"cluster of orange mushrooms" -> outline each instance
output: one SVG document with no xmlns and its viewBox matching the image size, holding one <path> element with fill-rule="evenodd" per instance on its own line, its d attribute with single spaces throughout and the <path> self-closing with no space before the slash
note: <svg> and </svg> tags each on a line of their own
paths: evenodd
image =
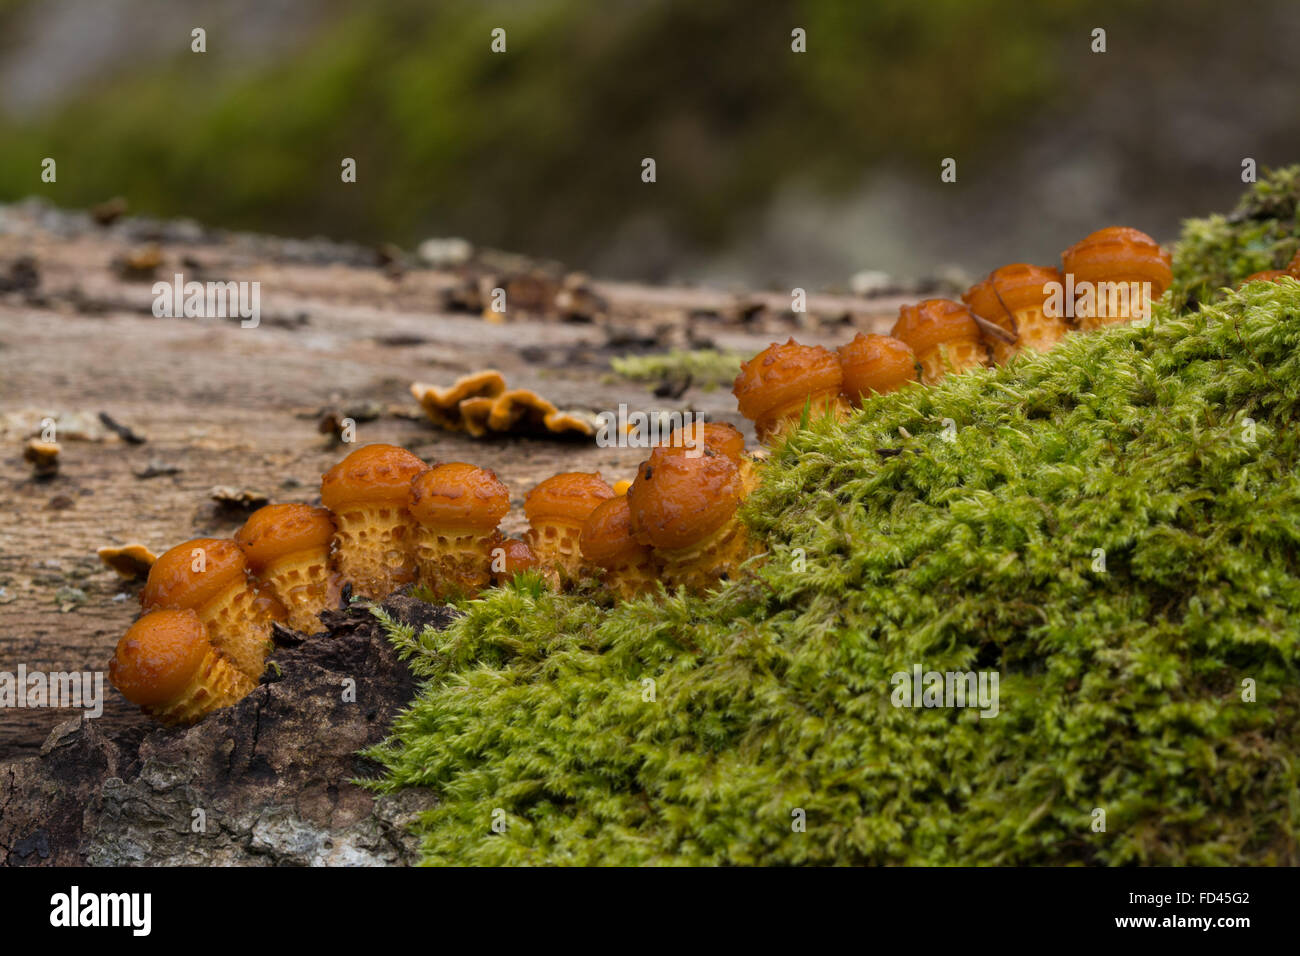
<svg viewBox="0 0 1300 956">
<path fill-rule="evenodd" d="M 844 414 L 866 394 L 891 392 L 913 381 L 931 385 L 946 376 L 993 363 L 1001 365 L 1023 350 L 1048 351 L 1070 331 L 1088 331 L 1138 318 L 1172 283 L 1171 257 L 1150 236 L 1129 227 L 1109 227 L 1093 233 L 1063 252 L 1061 269 L 1018 263 L 999 267 L 964 293 L 961 302 L 936 298 L 903 307 L 890 336 L 861 334 L 834 354 L 824 348 L 789 342 L 771 347 L 743 366 L 734 388 L 742 413 L 755 422 L 760 439 L 769 439 L 780 422 L 801 413 L 806 403 L 814 413 Z M 1138 290 L 1140 298 L 1122 297 L 1115 311 L 1095 306 L 1104 283 Z M 1076 309 L 1072 291 L 1086 290 L 1090 306 Z"/>
<path fill-rule="evenodd" d="M 322 477 L 320 506 L 275 503 L 259 509 L 231 539 L 199 538 L 173 547 L 154 563 L 140 597 L 144 613 L 119 641 L 109 677 L 124 696 L 164 723 L 185 725 L 252 692 L 265 668 L 275 621 L 309 635 L 320 629 L 320 612 L 338 605 L 345 588 L 360 598 L 381 599 L 409 584 L 419 584 L 440 598 L 470 596 L 532 568 L 556 589 L 597 577 L 614 596 L 629 598 L 656 592 L 659 580 L 671 587 L 706 588 L 733 574 L 753 552 L 735 511 L 756 480 L 740 431 L 729 425 L 699 423 L 679 430 L 653 451 L 621 494 L 595 473 L 565 472 L 542 481 L 525 498 L 528 532 L 521 538 L 507 538 L 498 527 L 510 508 L 509 491 L 492 471 L 459 461 L 430 467 L 405 449 L 378 443 L 355 450 Z"/>
<path fill-rule="evenodd" d="M 730 424 L 698 423 L 676 431 L 639 466 L 635 480 L 611 487 L 598 474 L 571 472 L 545 479 L 525 497 L 528 530 L 522 538 L 507 538 L 499 528 L 510 507 L 509 492 L 492 471 L 458 462 L 430 466 L 401 447 L 377 444 L 357 449 L 323 475 L 320 506 L 275 503 L 256 511 L 231 539 L 198 538 L 170 549 L 154 563 L 140 598 L 144 613 L 120 640 L 110 667 L 110 679 L 127 698 L 166 723 L 185 724 L 252 692 L 265 668 L 275 621 L 309 635 L 319 629 L 321 611 L 338 606 L 343 593 L 376 600 L 414 583 L 440 598 L 470 596 L 532 568 L 556 589 L 594 578 L 621 600 L 656 593 L 660 584 L 700 591 L 732 576 L 755 551 L 736 513 L 757 481 L 756 462 L 746 454 L 744 436 Z M 836 353 L 795 343 L 774 344 L 743 365 L 733 387 L 741 413 L 754 422 L 759 439 L 768 443 L 811 414 L 842 414 L 868 394 L 889 392 L 917 379 L 926 384 L 990 361 L 1002 363 L 1022 349 L 1047 350 L 1074 328 L 1085 330 L 1137 316 L 1082 315 L 1076 326 L 1046 307 L 1047 287 L 1069 273 L 1075 282 L 1148 283 L 1153 297 L 1162 294 L 1172 280 L 1169 257 L 1148 235 L 1115 226 L 1095 233 L 1063 253 L 1062 270 L 1016 263 L 996 270 L 957 301 L 933 299 L 902 308 L 892 336 L 860 334 Z"/>
</svg>

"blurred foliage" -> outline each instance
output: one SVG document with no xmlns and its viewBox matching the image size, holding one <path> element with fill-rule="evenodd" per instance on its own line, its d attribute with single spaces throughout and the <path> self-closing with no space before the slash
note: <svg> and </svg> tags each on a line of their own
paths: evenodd
<svg viewBox="0 0 1300 956">
<path fill-rule="evenodd" d="M 881 160 L 927 167 L 959 150 L 996 150 L 997 133 L 1069 85 L 1069 56 L 1084 51 L 1097 6 L 1078 0 L 1028 5 L 1015 0 L 883 0 L 866 5 L 827 0 L 743 7 L 715 0 L 675 0 L 629 5 L 559 1 L 525 4 L 440 4 L 396 0 L 363 7 L 339 7 L 297 52 L 249 69 L 219 71 L 223 37 L 210 34 L 207 55 L 191 54 L 186 37 L 173 58 L 112 76 L 35 121 L 0 118 L 0 200 L 38 192 L 64 206 L 84 206 L 120 193 L 140 212 L 190 215 L 215 225 L 412 244 L 429 233 L 460 234 L 484 243 L 581 261 L 604 246 L 618 225 L 652 214 L 689 243 L 713 247 L 744 227 L 792 172 L 828 190 L 847 188 Z M 44 186 L 36 176 L 42 156 L 59 159 L 59 183 Z M 507 28 L 508 54 L 491 54 L 488 35 L 496 25 Z M 639 180 L 644 156 L 656 157 L 659 181 L 650 189 Z M 805 27 L 812 56 L 791 53 L 791 28 Z M 358 161 L 359 183 L 340 183 L 340 161 L 349 155 Z M 1136 0 L 1112 0 L 1112 9 L 1137 8 Z"/>
</svg>

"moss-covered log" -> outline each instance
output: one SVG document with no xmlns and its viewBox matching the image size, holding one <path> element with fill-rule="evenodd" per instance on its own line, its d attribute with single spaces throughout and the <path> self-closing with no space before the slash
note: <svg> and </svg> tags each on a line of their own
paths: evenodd
<svg viewBox="0 0 1300 956">
<path fill-rule="evenodd" d="M 1071 336 L 1049 354 L 872 399 L 847 424 L 813 423 L 776 450 L 746 513 L 770 555 L 718 594 L 598 607 L 588 595 L 555 596 L 527 584 L 487 595 L 447 631 L 391 629 L 427 686 L 373 757 L 388 766 L 381 789 L 432 786 L 442 801 L 422 817 L 425 860 L 437 863 L 1295 864 L 1299 862 L 1300 552 L 1300 283 L 1287 279 L 1228 294 L 1221 304 L 1180 316 L 1162 303 L 1151 326 Z M 997 716 L 967 708 L 895 706 L 894 676 L 923 671 L 997 673 L 1001 681 Z"/>
</svg>

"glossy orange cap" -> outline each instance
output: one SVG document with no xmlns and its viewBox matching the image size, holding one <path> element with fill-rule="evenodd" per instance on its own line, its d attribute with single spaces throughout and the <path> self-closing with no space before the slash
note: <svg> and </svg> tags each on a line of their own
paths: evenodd
<svg viewBox="0 0 1300 956">
<path fill-rule="evenodd" d="M 1265 270 L 1248 275 L 1241 285 L 1255 281 L 1262 281 L 1275 282 L 1282 278 L 1286 277 L 1293 276 L 1293 273 L 1287 270 Z"/>
<path fill-rule="evenodd" d="M 1020 263 L 1001 266 L 965 292 L 961 298 L 976 315 L 993 322 L 1010 331 L 1014 331 L 1011 314 L 1026 308 L 1041 307 L 1051 294 L 1043 288 L 1049 283 L 1064 283 L 1059 269 Z"/>
<path fill-rule="evenodd" d="M 432 527 L 445 527 L 494 529 L 508 512 L 510 505 L 509 491 L 493 471 L 462 462 L 441 464 L 423 472 L 411 482 L 407 505 L 412 516 L 420 523 Z"/>
<path fill-rule="evenodd" d="M 546 479 L 529 492 L 525 500 L 525 513 L 531 524 L 540 520 L 555 519 L 583 522 L 599 503 L 615 496 L 613 489 L 596 473 L 574 473 L 559 474 Z"/>
<path fill-rule="evenodd" d="M 140 598 L 145 611 L 161 608 L 197 608 L 220 593 L 233 582 L 246 580 L 247 559 L 236 542 L 230 539 L 199 538 L 180 544 L 161 555 L 152 567 Z"/>
<path fill-rule="evenodd" d="M 600 567 L 609 567 L 647 553 L 648 549 L 633 537 L 631 525 L 631 512 L 627 496 L 620 496 L 601 502 L 591 513 L 584 524 L 580 541 L 582 553 L 587 560 Z"/>
<path fill-rule="evenodd" d="M 963 339 L 980 341 L 980 331 L 970 310 L 963 304 L 947 299 L 927 299 L 917 304 L 900 308 L 899 318 L 892 330 L 892 335 L 906 344 L 918 355 L 945 343 Z"/>
<path fill-rule="evenodd" d="M 904 385 L 918 380 L 915 355 L 910 347 L 899 339 L 884 335 L 858 333 L 852 341 L 837 350 L 843 373 L 843 393 L 856 403 L 860 397 L 874 393 L 884 394 L 896 390 Z"/>
<path fill-rule="evenodd" d="M 329 510 L 338 511 L 347 506 L 359 504 L 405 504 L 412 479 L 428 466 L 409 451 L 389 444 L 372 444 L 354 451 L 323 475 L 321 489 L 322 502 Z"/>
<path fill-rule="evenodd" d="M 842 372 L 836 356 L 822 346 L 803 346 L 791 338 L 784 344 L 773 344 L 742 365 L 732 390 L 737 399 L 741 414 L 752 421 L 759 421 L 769 412 L 817 392 L 827 391 L 838 392 L 842 383 Z"/>
<path fill-rule="evenodd" d="M 1151 283 L 1153 298 L 1160 297 L 1172 282 L 1171 256 L 1149 235 L 1130 227 L 1107 227 L 1091 234 L 1062 253 L 1063 272 L 1072 273 L 1077 281 L 1147 281 Z"/>
<path fill-rule="evenodd" d="M 193 610 L 154 610 L 137 620 L 118 642 L 115 654 L 109 665 L 109 679 L 127 699 L 140 706 L 156 706 L 175 700 L 186 689 L 211 647 L 206 629 Z"/>
<path fill-rule="evenodd" d="M 245 553 L 250 570 L 258 574 L 277 559 L 283 556 L 311 549 L 327 549 L 336 530 L 331 512 L 325 508 L 293 503 L 268 505 L 254 512 L 235 535 L 235 541 Z"/>
<path fill-rule="evenodd" d="M 705 423 L 696 421 L 690 425 L 674 430 L 667 440 L 659 447 L 680 452 L 697 451 L 723 455 L 739 462 L 744 454 L 745 440 L 743 434 L 733 426 L 725 423 Z"/>
<path fill-rule="evenodd" d="M 736 511 L 743 493 L 743 484 L 736 461 L 720 455 L 689 458 L 666 449 L 656 449 L 642 466 L 626 497 L 630 508 L 632 532 L 639 540 L 659 548 L 676 549 L 690 546 L 722 527 Z"/>
<path fill-rule="evenodd" d="M 534 553 L 527 543 L 517 538 L 508 538 L 499 545 L 504 551 L 504 570 L 494 572 L 495 578 L 498 582 L 507 581 L 517 574 L 537 567 L 538 562 Z"/>
</svg>

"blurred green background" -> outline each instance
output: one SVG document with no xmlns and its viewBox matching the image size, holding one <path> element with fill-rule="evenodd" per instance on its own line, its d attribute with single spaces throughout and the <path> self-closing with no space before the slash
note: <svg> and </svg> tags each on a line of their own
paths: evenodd
<svg viewBox="0 0 1300 956">
<path fill-rule="evenodd" d="M 864 268 L 912 278 L 954 265 L 976 274 L 1009 260 L 1053 262 L 1061 249 L 1093 228 L 1121 221 L 1170 240 L 1181 217 L 1229 206 L 1240 191 L 1243 156 L 1271 166 L 1300 159 L 1296 105 L 1300 5 L 1290 0 L 1053 0 L 886 0 L 747 3 L 702 0 L 454 2 L 299 0 L 0 0 L 0 201 L 36 195 L 76 208 L 121 194 L 135 211 L 280 234 L 414 245 L 425 237 L 454 235 L 617 277 L 833 288 Z M 357 159 L 358 183 L 340 183 L 341 158 Z M 940 161 L 958 159 L 958 183 L 940 183 Z M 58 161 L 58 183 L 40 183 L 40 160 Z M 190 30 L 207 29 L 207 53 L 190 53 Z M 641 159 L 656 158 L 658 182 L 641 182 Z M 1094 27 L 1107 29 L 1107 53 L 1089 50 Z M 494 27 L 506 29 L 507 53 L 488 49 Z M 807 53 L 789 48 L 795 26 L 807 30 Z"/>
</svg>

